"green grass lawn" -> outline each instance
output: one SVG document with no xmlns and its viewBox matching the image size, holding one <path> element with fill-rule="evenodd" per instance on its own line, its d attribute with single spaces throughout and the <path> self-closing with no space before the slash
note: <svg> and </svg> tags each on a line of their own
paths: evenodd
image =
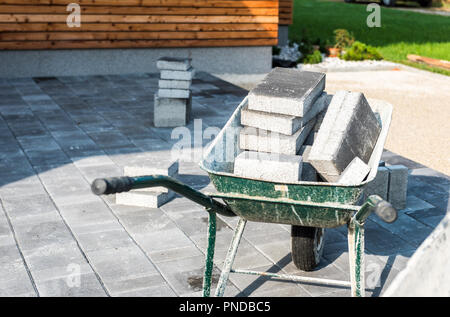
<svg viewBox="0 0 450 317">
<path fill-rule="evenodd" d="M 371 13 L 366 11 L 367 4 L 353 4 L 333 1 L 315 0 L 294 0 L 294 16 L 293 23 L 289 29 L 289 36 L 291 40 L 300 41 L 303 37 L 313 41 L 317 39 L 333 41 L 333 30 L 340 28 L 346 29 L 353 33 L 355 39 L 378 48 L 385 59 L 414 66 L 407 61 L 406 54 L 415 54 L 439 59 L 450 60 L 450 17 L 424 14 L 381 7 L 381 27 L 369 28 L 366 23 L 367 16 Z M 430 70 L 449 75 L 449 71 L 441 70 L 424 66 L 417 67 Z"/>
</svg>

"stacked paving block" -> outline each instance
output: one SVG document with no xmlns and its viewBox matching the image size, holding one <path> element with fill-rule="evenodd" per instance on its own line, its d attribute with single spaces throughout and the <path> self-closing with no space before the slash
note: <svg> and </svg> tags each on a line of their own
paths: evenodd
<svg viewBox="0 0 450 317">
<path fill-rule="evenodd" d="M 325 74 L 321 73 L 300 71 L 295 69 L 281 68 L 275 68 L 261 83 L 251 90 L 248 96 L 248 104 L 241 110 L 241 123 L 243 127 L 240 132 L 239 139 L 240 149 L 244 151 L 237 156 L 235 160 L 234 173 L 244 177 L 280 182 L 311 181 L 316 181 L 316 173 L 308 163 L 307 165 L 299 154 L 302 146 L 315 125 L 318 114 L 324 111 L 328 105 L 327 95 L 324 91 L 325 85 Z"/>
<path fill-rule="evenodd" d="M 192 93 L 190 89 L 191 83 L 195 72 L 191 65 L 191 58 L 182 58 L 162 57 L 157 62 L 157 67 L 160 71 L 159 88 L 154 97 L 154 123 L 155 127 L 171 127 L 184 126 L 189 122 L 192 105 Z"/>
<path fill-rule="evenodd" d="M 157 208 L 174 198 L 175 193 L 164 187 L 153 187 L 149 188 L 144 188 L 116 194 L 116 203 L 118 204 L 143 207 Z M 148 162 L 124 167 L 123 172 L 124 176 L 137 177 L 135 176 L 163 175 L 177 178 L 178 172 L 178 161 L 164 161 L 162 162 Z"/>
<path fill-rule="evenodd" d="M 367 164 L 375 146 L 381 131 L 381 125 L 369 105 L 366 99 L 362 93 L 354 93 L 346 91 L 339 91 L 333 97 L 329 105 L 309 154 L 309 160 L 321 177 L 329 182 L 338 182 L 343 172 L 356 157 L 365 164 Z M 353 164 L 348 168 L 355 169 L 354 171 L 347 170 L 346 174 L 351 173 L 360 175 L 367 168 L 360 164 Z M 359 184 L 358 179 L 355 179 L 351 184 Z M 350 182 L 347 178 L 345 182 Z"/>
</svg>

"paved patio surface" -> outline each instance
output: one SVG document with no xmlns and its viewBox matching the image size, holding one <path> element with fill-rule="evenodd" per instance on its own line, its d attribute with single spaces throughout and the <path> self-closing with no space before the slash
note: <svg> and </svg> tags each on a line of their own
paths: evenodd
<svg viewBox="0 0 450 317">
<path fill-rule="evenodd" d="M 153 95 L 157 88 L 157 74 L 138 75 L 9 79 L 0 79 L 0 296 L 200 296 L 206 237 L 207 213 L 197 205 L 180 196 L 157 209 L 115 205 L 113 196 L 99 197 L 90 193 L 90 182 L 97 177 L 121 175 L 123 166 L 133 162 L 166 160 L 170 158 L 172 146 L 179 141 L 179 129 L 171 139 L 172 129 L 157 129 L 152 127 L 152 109 Z M 386 150 L 382 158 L 389 164 L 404 164 L 410 168 L 407 208 L 401 212 L 396 223 L 387 225 L 371 215 L 366 226 L 366 262 L 367 296 L 379 296 L 404 266 L 408 259 L 448 211 L 449 177 Z M 298 271 L 290 260 L 290 227 L 285 225 L 248 223 L 235 263 L 235 267 L 349 280 L 346 228 L 327 230 L 324 255 L 319 270 L 307 273 Z M 193 83 L 193 117 L 203 120 L 190 123 L 191 141 L 197 148 L 193 155 L 194 161 L 180 162 L 179 179 L 197 189 L 212 190 L 206 173 L 199 169 L 195 161 L 203 146 L 211 140 L 193 133 L 194 127 L 222 127 L 247 92 L 205 73 L 199 73 Z M 225 295 L 234 296 L 350 296 L 350 289 L 288 282 L 270 281 L 261 277 L 232 275 Z M 218 225 L 215 281 L 218 276 L 237 219 L 220 217 Z"/>
</svg>

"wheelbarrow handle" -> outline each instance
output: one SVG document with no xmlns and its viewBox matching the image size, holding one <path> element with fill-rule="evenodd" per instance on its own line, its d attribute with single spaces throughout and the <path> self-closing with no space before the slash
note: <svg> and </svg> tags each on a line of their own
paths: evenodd
<svg viewBox="0 0 450 317">
<path fill-rule="evenodd" d="M 96 179 L 92 182 L 91 187 L 92 192 L 97 195 L 111 194 L 129 191 L 128 190 L 152 187 L 165 187 L 201 205 L 207 209 L 212 210 L 224 216 L 236 216 L 234 212 L 226 205 L 201 192 L 190 187 L 173 178 L 162 175 L 152 175 L 148 176 L 130 177 L 125 176 L 121 177 L 102 178 Z"/>
<path fill-rule="evenodd" d="M 363 223 L 369 215 L 373 212 L 382 220 L 387 223 L 391 223 L 395 221 L 398 215 L 396 209 L 388 202 L 383 199 L 377 195 L 370 195 L 359 211 L 354 215 L 354 219 L 360 223 Z"/>
</svg>

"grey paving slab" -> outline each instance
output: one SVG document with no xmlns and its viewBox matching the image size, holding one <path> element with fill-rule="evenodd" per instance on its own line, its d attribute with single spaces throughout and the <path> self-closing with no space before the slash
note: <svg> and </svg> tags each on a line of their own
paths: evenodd
<svg viewBox="0 0 450 317">
<path fill-rule="evenodd" d="M 121 175 L 123 166 L 171 161 L 172 147 L 181 141 L 180 135 L 172 135 L 172 129 L 153 127 L 153 96 L 158 87 L 158 74 L 141 75 L 28 78 L 0 83 L 0 201 L 5 210 L 0 210 L 0 296 L 200 296 L 206 245 L 207 212 L 201 206 L 179 196 L 157 209 L 117 205 L 113 196 L 97 197 L 90 192 L 90 183 L 94 178 Z M 366 276 L 370 282 L 379 275 L 381 283 L 367 289 L 367 296 L 380 296 L 389 283 L 405 266 L 417 247 L 449 210 L 450 177 L 388 151 L 384 151 L 383 158 L 387 166 L 400 164 L 409 167 L 406 208 L 401 210 L 398 222 L 388 225 L 371 216 L 366 224 Z M 310 273 L 300 272 L 292 262 L 290 246 L 290 225 L 247 223 L 234 267 L 278 271 L 286 273 L 327 278 L 348 279 L 347 227 L 327 230 L 325 247 L 320 268 Z M 197 148 L 180 161 L 178 179 L 201 191 L 215 191 L 206 173 L 196 165 L 201 158 L 202 150 L 215 136 L 248 92 L 200 71 L 192 82 L 192 114 L 194 119 L 186 127 L 190 135 L 189 143 Z M 268 280 L 233 274 L 225 294 L 231 296 L 349 296 L 349 289 Z M 238 219 L 219 216 L 218 221 L 217 244 L 213 280 L 215 285 Z M 73 286 L 79 276 L 80 287 Z M 201 134 L 193 132 L 200 127 Z"/>
</svg>

